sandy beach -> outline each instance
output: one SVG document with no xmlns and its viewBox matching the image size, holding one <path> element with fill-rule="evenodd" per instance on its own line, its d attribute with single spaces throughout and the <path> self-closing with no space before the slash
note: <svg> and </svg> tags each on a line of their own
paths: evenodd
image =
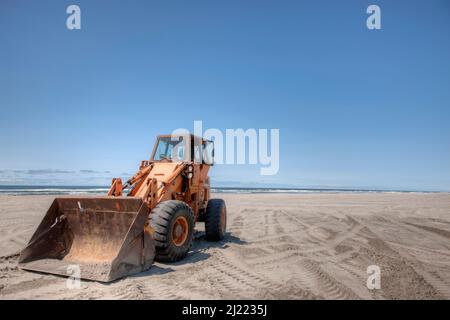
<svg viewBox="0 0 450 320">
<path fill-rule="evenodd" d="M 149 271 L 108 284 L 86 281 L 82 281 L 81 289 L 67 289 L 66 278 L 23 271 L 17 268 L 18 253 L 26 244 L 54 198 L 50 196 L 0 196 L 0 299 L 256 299 L 450 299 L 450 195 L 443 193 L 363 193 L 353 194 L 337 193 L 333 194 L 214 194 L 226 200 L 228 208 L 228 235 L 224 241 L 217 243 L 207 242 L 200 232 L 187 259 L 173 264 L 155 263 Z M 366 285 L 368 265 L 378 265 L 381 271 L 381 289 L 369 290 Z M 198 231 L 204 226 L 199 223 Z"/>
</svg>

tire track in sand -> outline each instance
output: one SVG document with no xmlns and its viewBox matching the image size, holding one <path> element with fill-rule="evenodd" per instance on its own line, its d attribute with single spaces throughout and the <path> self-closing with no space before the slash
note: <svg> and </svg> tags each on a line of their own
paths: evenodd
<svg viewBox="0 0 450 320">
<path fill-rule="evenodd" d="M 242 294 L 245 293 L 251 292 L 253 298 L 269 298 L 273 299 L 284 298 L 295 298 L 286 294 L 286 286 L 276 282 L 255 272 L 250 271 L 251 269 L 246 266 L 236 263 L 235 259 L 228 260 L 225 255 L 221 253 L 218 253 L 213 256 L 212 267 L 218 271 L 219 278 L 218 282 L 229 290 L 233 295 L 228 297 L 233 299 L 242 298 Z M 308 297 L 309 294 L 297 288 L 296 293 L 296 299 L 300 296 Z"/>
<path fill-rule="evenodd" d="M 305 258 L 297 263 L 301 270 L 297 273 L 299 277 L 295 279 L 299 284 L 305 287 L 310 291 L 317 294 L 317 295 L 326 299 L 359 299 L 359 296 L 350 289 L 338 281 L 332 276 L 320 267 L 317 262 Z"/>
</svg>

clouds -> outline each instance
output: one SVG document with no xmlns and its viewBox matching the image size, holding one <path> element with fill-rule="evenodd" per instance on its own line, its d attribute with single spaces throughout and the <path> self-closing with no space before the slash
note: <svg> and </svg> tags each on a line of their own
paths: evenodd
<svg viewBox="0 0 450 320">
<path fill-rule="evenodd" d="M 72 174 L 76 172 L 74 171 L 59 170 L 51 169 L 30 169 L 28 170 L 13 170 L 13 172 L 20 174 L 24 173 L 25 174 L 36 175 L 55 174 Z"/>
<path fill-rule="evenodd" d="M 79 170 L 80 173 L 92 174 L 105 173 L 110 173 L 110 171 L 99 171 L 87 169 L 83 169 L 85 170 Z"/>
<path fill-rule="evenodd" d="M 106 173 L 110 173 L 110 171 L 100 171 L 88 169 L 78 170 L 79 171 L 70 170 L 48 169 L 29 169 L 25 170 L 0 170 L 0 173 L 8 173 L 8 172 L 16 174 L 25 174 L 36 175 L 57 174 L 74 174 L 78 173 L 85 174 L 93 174 Z"/>
<path fill-rule="evenodd" d="M 92 169 L 70 170 L 53 169 L 49 168 L 50 169 L 34 169 L 12 170 L 0 170 L 0 185 L 70 185 L 103 186 L 107 186 L 110 184 L 113 177 L 127 177 L 126 175 L 122 175 L 117 173 L 113 173 L 109 171 L 101 171 Z"/>
</svg>

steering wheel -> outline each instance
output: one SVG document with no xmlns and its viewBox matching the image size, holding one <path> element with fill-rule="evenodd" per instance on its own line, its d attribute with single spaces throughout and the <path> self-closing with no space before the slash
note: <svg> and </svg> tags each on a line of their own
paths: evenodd
<svg viewBox="0 0 450 320">
<path fill-rule="evenodd" d="M 160 155 L 161 160 L 171 161 L 171 157 L 167 155 Z"/>
</svg>

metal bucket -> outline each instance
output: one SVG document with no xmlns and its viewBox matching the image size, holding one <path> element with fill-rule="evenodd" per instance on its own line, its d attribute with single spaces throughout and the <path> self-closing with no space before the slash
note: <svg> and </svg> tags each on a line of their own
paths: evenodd
<svg viewBox="0 0 450 320">
<path fill-rule="evenodd" d="M 146 270 L 152 265 L 155 253 L 155 249 L 152 235 L 146 228 L 148 213 L 147 206 L 140 198 L 126 197 L 68 197 L 64 198 L 56 198 L 25 249 L 21 252 L 19 260 L 19 267 L 23 269 L 66 276 L 76 276 L 78 270 L 80 278 L 104 282 L 112 281 L 119 278 Z"/>
</svg>

